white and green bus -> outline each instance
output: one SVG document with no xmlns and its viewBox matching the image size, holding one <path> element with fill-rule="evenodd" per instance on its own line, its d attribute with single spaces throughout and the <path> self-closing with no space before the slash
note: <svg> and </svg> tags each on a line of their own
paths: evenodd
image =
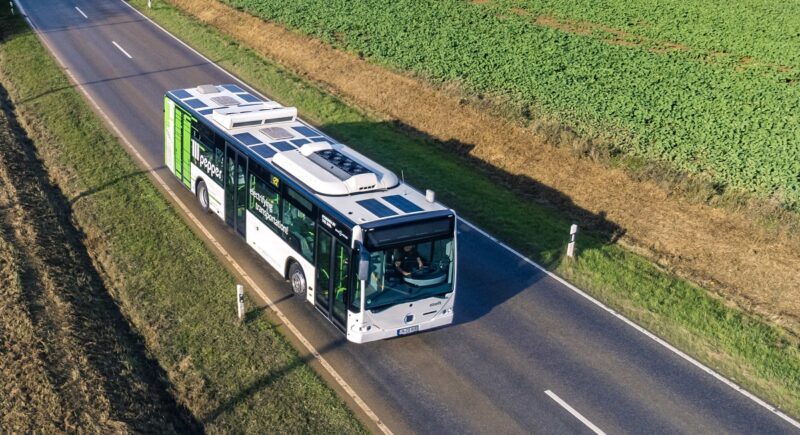
<svg viewBox="0 0 800 435">
<path fill-rule="evenodd" d="M 171 90 L 165 96 L 165 162 L 171 172 L 196 195 L 201 208 L 220 217 L 291 284 L 293 291 L 313 305 L 352 341 L 362 343 L 435 328 L 452 323 L 456 288 L 456 214 L 436 201 L 431 190 L 423 194 L 398 179 L 393 172 L 299 120 L 296 109 L 260 98 L 235 85 L 226 84 Z"/>
</svg>

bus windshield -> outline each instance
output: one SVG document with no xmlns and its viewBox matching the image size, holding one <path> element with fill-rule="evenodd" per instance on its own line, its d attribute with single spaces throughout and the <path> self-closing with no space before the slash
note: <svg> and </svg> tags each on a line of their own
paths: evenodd
<svg viewBox="0 0 800 435">
<path fill-rule="evenodd" d="M 441 296 L 453 290 L 454 260 L 454 248 L 453 237 L 416 242 L 410 242 L 392 248 L 370 253 L 369 272 L 365 292 L 365 309 L 379 309 L 400 303 L 409 302 L 433 296 Z"/>
</svg>

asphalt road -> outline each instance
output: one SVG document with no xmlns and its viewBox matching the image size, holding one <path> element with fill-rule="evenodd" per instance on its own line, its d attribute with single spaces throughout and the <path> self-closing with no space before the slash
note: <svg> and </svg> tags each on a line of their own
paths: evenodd
<svg viewBox="0 0 800 435">
<path fill-rule="evenodd" d="M 199 214 L 192 197 L 162 168 L 162 97 L 166 90 L 210 83 L 229 83 L 235 80 L 172 38 L 119 0 L 93 1 L 21 0 L 23 8 L 52 51 L 154 169 L 162 173 L 183 201 L 191 204 L 196 215 L 269 296 L 394 433 L 592 433 L 591 425 L 607 433 L 798 433 L 797 428 L 575 292 L 467 225 L 460 224 L 459 283 L 455 325 L 428 333 L 363 345 L 350 344 L 311 306 L 290 296 L 290 287 L 215 217 Z"/>
</svg>

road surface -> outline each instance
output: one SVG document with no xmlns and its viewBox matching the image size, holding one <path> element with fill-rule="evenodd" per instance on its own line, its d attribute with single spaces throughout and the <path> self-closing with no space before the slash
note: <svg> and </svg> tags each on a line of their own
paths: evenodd
<svg viewBox="0 0 800 435">
<path fill-rule="evenodd" d="M 468 225 L 459 223 L 459 284 L 455 325 L 428 333 L 364 345 L 351 344 L 308 304 L 290 296 L 290 287 L 214 216 L 200 214 L 191 194 L 164 170 L 162 159 L 162 98 L 166 90 L 208 84 L 239 82 L 185 46 L 121 1 L 20 0 L 21 6 L 50 49 L 153 170 L 158 171 L 201 222 L 275 303 L 393 433 L 668 433 L 798 433 L 798 428 L 584 297 Z"/>
</svg>

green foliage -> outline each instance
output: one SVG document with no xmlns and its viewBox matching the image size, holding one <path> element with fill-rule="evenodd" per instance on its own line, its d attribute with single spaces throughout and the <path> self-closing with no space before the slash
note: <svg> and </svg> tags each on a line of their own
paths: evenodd
<svg viewBox="0 0 800 435">
<path fill-rule="evenodd" d="M 732 8 L 718 0 L 709 2 L 668 0 L 657 7 L 643 0 L 587 2 L 566 2 L 562 0 L 500 0 L 478 4 L 460 0 L 421 2 L 414 0 L 368 0 L 357 2 L 342 0 L 225 0 L 230 4 L 268 20 L 274 20 L 385 65 L 415 72 L 439 81 L 460 81 L 471 91 L 503 96 L 519 107 L 533 107 L 539 113 L 553 114 L 585 135 L 614 134 L 621 152 L 667 163 L 683 171 L 708 174 L 719 186 L 731 186 L 766 196 L 775 196 L 791 207 L 800 207 L 800 88 L 794 82 L 800 75 L 800 6 L 769 0 L 748 0 Z M 535 24 L 538 16 L 556 17 L 558 21 L 580 26 L 582 19 L 594 23 L 588 31 L 576 32 Z"/>
</svg>

